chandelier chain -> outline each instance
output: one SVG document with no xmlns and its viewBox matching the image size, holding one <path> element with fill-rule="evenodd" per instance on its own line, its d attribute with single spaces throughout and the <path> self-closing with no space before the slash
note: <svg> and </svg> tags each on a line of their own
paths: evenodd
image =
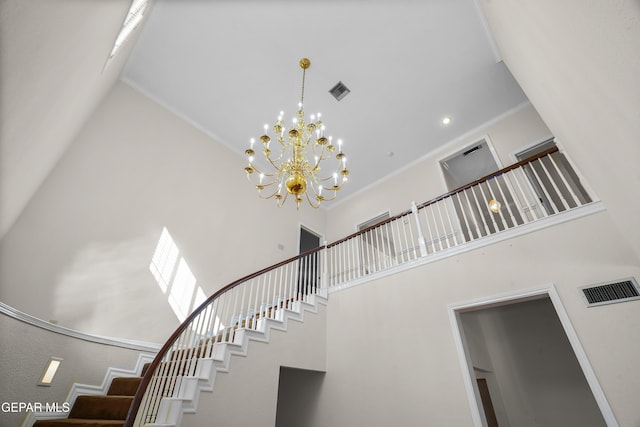
<svg viewBox="0 0 640 427">
<path fill-rule="evenodd" d="M 301 90 L 301 109 L 304 103 L 304 94 L 305 84 L 306 68 L 303 68 L 303 72 Z"/>
</svg>

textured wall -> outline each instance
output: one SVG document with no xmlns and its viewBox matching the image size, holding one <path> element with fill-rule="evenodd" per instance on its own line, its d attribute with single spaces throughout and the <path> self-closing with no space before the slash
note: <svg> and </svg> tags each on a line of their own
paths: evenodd
<svg viewBox="0 0 640 427">
<path fill-rule="evenodd" d="M 324 227 L 324 211 L 303 208 L 298 211 L 291 205 L 278 209 L 273 202 L 260 200 L 244 175 L 242 159 L 193 127 L 123 83 L 119 83 L 100 106 L 13 227 L 0 242 L 0 301 L 44 320 L 56 320 L 61 325 L 89 333 L 158 342 L 169 336 L 178 322 L 163 293 L 148 269 L 162 230 L 166 227 L 205 296 L 243 276 L 297 254 L 300 222 L 322 234 Z"/>
<path fill-rule="evenodd" d="M 0 349 L 0 403 L 9 402 L 40 403 L 44 405 L 48 403 L 64 403 L 74 383 L 101 386 L 109 367 L 131 370 L 135 368 L 139 352 L 112 346 L 90 342 L 62 335 L 38 328 L 4 315 L 0 315 L 0 334 L 2 338 Z M 63 359 L 51 386 L 47 387 L 36 386 L 50 357 L 59 357 Z M 0 426 L 16 426 L 20 424 L 27 414 L 0 411 Z"/>
<path fill-rule="evenodd" d="M 327 314 L 327 369 L 314 427 L 333 425 L 401 426 L 470 426 L 471 418 L 447 307 L 516 291 L 554 284 L 604 392 L 621 426 L 633 427 L 639 423 L 637 403 L 627 392 L 640 388 L 640 376 L 627 368 L 634 365 L 640 346 L 640 301 L 587 308 L 577 287 L 630 276 L 640 277 L 640 270 L 627 246 L 621 244 L 613 223 L 605 211 L 584 218 L 455 256 L 363 285 L 331 294 Z"/>
</svg>

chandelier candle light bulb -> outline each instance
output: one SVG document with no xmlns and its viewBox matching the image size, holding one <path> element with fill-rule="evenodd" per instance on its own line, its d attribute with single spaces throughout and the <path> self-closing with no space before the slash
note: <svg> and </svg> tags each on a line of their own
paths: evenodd
<svg viewBox="0 0 640 427">
<path fill-rule="evenodd" d="M 278 152 L 277 157 L 273 157 L 269 146 L 271 139 L 268 125 L 264 125 L 264 134 L 260 136 L 267 169 L 261 170 L 254 162 L 255 152 L 253 148 L 255 139 L 250 139 L 250 148 L 244 151 L 249 163 L 244 169 L 249 181 L 254 184 L 260 197 L 267 199 L 274 198 L 279 207 L 283 206 L 289 196 L 294 197 L 298 209 L 305 199 L 312 208 L 318 208 L 322 202 L 334 200 L 339 191 L 348 180 L 349 171 L 346 167 L 346 157 L 342 150 L 343 141 L 338 139 L 338 154 L 332 155 L 335 149 L 332 143 L 332 137 L 325 137 L 325 126 L 321 120 L 321 113 L 309 116 L 309 123 L 305 121 L 303 106 L 304 96 L 304 87 L 306 71 L 310 66 L 310 61 L 304 57 L 299 64 L 303 70 L 301 99 L 296 114 L 292 119 L 292 128 L 286 131 L 283 125 L 284 112 L 281 111 L 273 130 L 277 143 L 274 143 L 274 152 Z M 320 176 L 321 164 L 329 162 L 333 156 L 337 161 L 333 172 L 326 176 Z M 329 181 L 333 176 L 333 185 L 325 186 L 324 182 Z M 283 185 L 287 192 L 282 192 Z"/>
</svg>

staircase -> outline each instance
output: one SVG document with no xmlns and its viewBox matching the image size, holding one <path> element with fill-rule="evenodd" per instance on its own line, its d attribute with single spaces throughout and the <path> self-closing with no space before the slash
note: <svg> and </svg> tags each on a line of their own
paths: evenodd
<svg viewBox="0 0 640 427">
<path fill-rule="evenodd" d="M 123 426 L 134 396 L 143 377 L 117 377 L 113 379 L 106 395 L 99 396 L 89 395 L 82 395 L 77 397 L 66 419 L 39 420 L 34 423 L 34 427 L 96 427 L 100 426 L 117 427 Z M 143 370 L 142 375 L 146 374 L 147 364 Z"/>
<path fill-rule="evenodd" d="M 232 355 L 247 356 L 250 341 L 268 342 L 271 329 L 286 331 L 289 320 L 304 322 L 305 311 L 317 313 L 319 304 L 326 304 L 326 297 L 315 295 L 307 295 L 304 301 L 287 302 L 268 309 L 263 318 L 258 315 L 238 322 L 233 329 L 227 329 L 218 336 L 199 340 L 196 345 L 173 352 L 172 361 L 164 362 L 165 369 L 180 371 L 174 380 L 166 385 L 171 390 L 164 390 L 164 394 L 172 397 L 162 397 L 158 403 L 154 421 L 151 425 L 161 425 L 165 427 L 179 426 L 184 413 L 196 413 L 200 392 L 212 392 L 217 371 L 228 372 Z M 151 364 L 146 362 L 139 377 L 113 377 L 106 395 L 81 395 L 76 398 L 67 418 L 59 419 L 42 419 L 35 422 L 33 427 L 123 427 L 136 392 Z"/>
</svg>

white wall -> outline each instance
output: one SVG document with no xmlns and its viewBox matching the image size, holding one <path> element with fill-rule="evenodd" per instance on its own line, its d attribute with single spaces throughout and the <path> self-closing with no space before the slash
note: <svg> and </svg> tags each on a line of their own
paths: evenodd
<svg viewBox="0 0 640 427">
<path fill-rule="evenodd" d="M 0 216 L 0 238 L 4 235 L 23 210 L 33 195 L 62 156 L 93 111 L 117 79 L 139 31 L 134 32 L 106 69 L 105 64 L 131 3 L 127 1 L 80 2 L 73 0 L 32 0 L 27 2 L 20 0 L 3 0 L 0 4 L 0 38 L 2 45 L 0 52 L 0 93 L 2 108 L 0 112 Z"/>
<path fill-rule="evenodd" d="M 184 414 L 182 427 L 208 427 L 213 424 L 228 427 L 251 427 L 274 426 L 276 422 L 279 375 L 281 366 L 324 372 L 326 368 L 326 306 L 319 305 L 317 314 L 307 312 L 304 316 L 304 322 L 290 321 L 286 332 L 272 330 L 268 344 L 251 341 L 246 357 L 232 357 L 229 372 L 216 374 L 214 389 L 212 393 L 201 393 L 196 414 Z M 297 426 L 310 425 L 308 418 L 314 414 L 306 414 L 305 419 L 298 420 Z"/>
<path fill-rule="evenodd" d="M 245 177 L 243 159 L 123 83 L 118 83 L 88 122 L 65 155 L 0 244 L 0 300 L 28 314 L 88 333 L 149 341 L 163 341 L 179 323 L 148 269 L 162 229 L 166 227 L 206 295 L 239 278 L 297 253 L 300 222 L 320 232 L 325 232 L 323 211 L 287 206 L 279 210 L 272 202 L 259 199 Z"/>
<path fill-rule="evenodd" d="M 387 426 L 391 425 L 414 426 L 432 425 L 471 426 L 471 417 L 449 319 L 447 306 L 554 283 L 598 379 L 621 426 L 635 427 L 640 421 L 635 395 L 628 390 L 640 390 L 640 374 L 633 370 L 640 347 L 640 301 L 590 308 L 586 307 L 577 287 L 640 274 L 640 269 L 633 254 L 621 239 L 607 212 L 601 213 L 455 256 L 373 282 L 331 294 L 327 314 L 327 368 L 317 418 L 312 426 L 347 425 Z"/>
<path fill-rule="evenodd" d="M 624 237 L 640 258 L 640 198 L 636 197 L 640 183 L 640 145 L 637 140 L 640 133 L 640 86 L 637 79 L 640 74 L 640 5 L 637 0 L 575 0 L 559 2 L 553 0 L 512 2 L 500 0 L 483 0 L 481 3 L 503 59 L 536 109 L 609 209 Z"/>
<path fill-rule="evenodd" d="M 522 149 L 543 141 L 551 137 L 551 133 L 533 107 L 528 102 L 508 114 L 482 126 L 476 130 L 453 141 L 443 147 L 384 180 L 349 198 L 334 204 L 327 211 L 328 242 L 334 241 L 356 231 L 356 226 L 390 209 L 392 216 L 411 208 L 411 200 L 417 203 L 424 202 L 441 195 L 448 191 L 439 161 L 488 136 L 503 167 L 515 163 L 514 154 Z"/>
<path fill-rule="evenodd" d="M 0 402 L 42 403 L 43 407 L 47 403 L 64 403 L 74 383 L 98 386 L 102 384 L 109 367 L 134 370 L 140 352 L 133 350 L 95 343 L 51 332 L 25 323 L 0 313 L 0 333 L 2 340 L 0 347 Z M 59 357 L 63 360 L 50 387 L 36 386 L 50 357 Z M 15 413 L 0 411 L 0 426 L 19 426 L 27 413 Z"/>
<path fill-rule="evenodd" d="M 491 370 L 495 372 L 496 386 L 491 392 L 494 405 L 505 411 L 508 423 L 499 418 L 499 425 L 560 427 L 569 426 L 606 426 L 604 421 L 549 297 L 464 313 L 461 316 L 467 340 L 470 336 L 468 326 L 475 324 L 481 327 L 480 338 L 484 341 L 491 360 Z M 471 355 L 475 367 L 475 354 L 471 350 Z M 504 408 L 500 407 L 500 400 L 504 401 Z"/>
</svg>

